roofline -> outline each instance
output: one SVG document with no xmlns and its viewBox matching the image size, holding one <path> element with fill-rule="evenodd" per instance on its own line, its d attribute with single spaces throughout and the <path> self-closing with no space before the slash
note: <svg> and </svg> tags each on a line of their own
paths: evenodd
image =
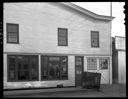
<svg viewBox="0 0 128 99">
<path fill-rule="evenodd" d="M 115 36 L 115 38 L 126 38 L 123 36 Z"/>
<path fill-rule="evenodd" d="M 99 15 L 88 10 L 74 4 L 69 2 L 68 3 L 66 2 L 60 2 L 60 3 L 65 5 L 66 6 L 74 9 L 82 13 L 90 16 L 96 19 L 110 21 L 112 21 L 115 17 L 108 16 L 100 15 Z"/>
</svg>

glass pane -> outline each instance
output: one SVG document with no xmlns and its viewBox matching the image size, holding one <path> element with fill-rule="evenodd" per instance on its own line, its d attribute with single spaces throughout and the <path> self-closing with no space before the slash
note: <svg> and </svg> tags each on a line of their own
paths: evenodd
<svg viewBox="0 0 128 99">
<path fill-rule="evenodd" d="M 18 42 L 17 38 L 13 37 L 8 37 L 8 42 Z"/>
<path fill-rule="evenodd" d="M 61 59 L 58 57 L 49 57 L 49 61 L 59 61 Z"/>
<path fill-rule="evenodd" d="M 65 35 L 67 33 L 67 29 L 59 29 L 59 35 Z"/>
<path fill-rule="evenodd" d="M 100 59 L 99 64 L 100 64 L 100 68 L 101 70 L 104 69 L 108 69 L 108 59 Z"/>
<path fill-rule="evenodd" d="M 30 79 L 29 71 L 30 73 L 29 68 L 29 60 L 27 56 L 19 56 L 17 57 L 18 59 L 17 65 L 18 69 L 18 80 L 24 80 L 22 81 L 26 80 L 24 81 L 29 80 L 30 80 L 29 77 Z"/>
<path fill-rule="evenodd" d="M 67 57 L 61 57 L 61 78 L 63 79 L 67 79 L 68 73 L 67 74 L 67 69 L 68 65 L 67 67 L 68 63 L 67 64 L 68 60 Z"/>
<path fill-rule="evenodd" d="M 98 47 L 99 45 L 99 32 L 95 31 L 91 31 L 91 41 L 92 47 Z"/>
<path fill-rule="evenodd" d="M 82 59 L 80 57 L 76 57 L 76 65 L 82 65 Z"/>
<path fill-rule="evenodd" d="M 48 59 L 47 61 L 48 57 L 46 56 L 41 56 L 41 79 L 45 80 L 48 79 L 48 72 L 47 67 L 47 63 Z"/>
<path fill-rule="evenodd" d="M 18 25 L 11 24 L 13 25 L 9 24 L 8 24 L 7 28 L 8 26 L 8 32 L 18 32 Z"/>
<path fill-rule="evenodd" d="M 60 77 L 60 70 L 59 66 L 60 68 L 59 63 L 55 62 L 50 62 L 49 65 L 48 69 L 49 67 L 49 79 L 59 79 Z"/>
<path fill-rule="evenodd" d="M 9 61 L 8 65 L 9 63 L 9 78 L 8 76 L 9 80 L 15 80 L 15 58 L 16 60 L 15 56 L 9 56 L 8 60 L 9 59 L 8 63 Z"/>
<path fill-rule="evenodd" d="M 35 80 L 39 79 L 38 78 L 38 57 L 31 57 L 30 60 L 31 64 L 32 62 L 31 67 L 32 65 L 31 70 L 31 76 L 32 78 L 30 79 Z"/>
<path fill-rule="evenodd" d="M 89 58 L 87 60 L 87 68 L 91 70 L 92 68 L 92 70 L 96 70 L 97 68 L 97 59 Z"/>
</svg>

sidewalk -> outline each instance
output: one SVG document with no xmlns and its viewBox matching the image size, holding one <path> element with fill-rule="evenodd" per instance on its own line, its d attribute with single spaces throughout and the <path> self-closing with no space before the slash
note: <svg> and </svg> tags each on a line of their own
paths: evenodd
<svg viewBox="0 0 128 99">
<path fill-rule="evenodd" d="M 80 96 L 80 94 L 78 95 L 76 94 L 79 93 L 83 93 L 83 96 L 90 96 L 88 97 L 93 96 L 91 97 L 95 96 L 93 97 L 98 96 L 102 96 L 100 97 L 105 96 L 103 97 L 108 96 L 124 96 L 125 98 L 126 94 L 126 85 L 123 85 L 115 84 L 113 85 L 101 85 L 100 90 L 100 92 L 99 92 L 95 89 L 87 89 L 79 87 L 63 88 L 59 88 L 43 89 L 37 89 L 21 90 L 16 90 L 8 91 L 4 91 L 4 95 L 5 97 L 14 96 L 19 96 L 17 95 L 22 96 L 44 96 L 42 95 L 47 96 L 49 96 L 49 94 L 53 94 L 51 95 L 56 96 L 56 94 L 61 94 L 59 95 L 63 97 L 67 96 Z M 81 95 L 82 97 L 82 94 Z"/>
</svg>

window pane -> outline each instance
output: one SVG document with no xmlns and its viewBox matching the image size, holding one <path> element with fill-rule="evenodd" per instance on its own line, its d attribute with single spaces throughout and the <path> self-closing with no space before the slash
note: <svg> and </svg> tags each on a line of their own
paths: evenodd
<svg viewBox="0 0 128 99">
<path fill-rule="evenodd" d="M 18 25 L 12 24 L 8 24 L 7 29 L 8 27 L 8 32 L 18 32 Z"/>
<path fill-rule="evenodd" d="M 82 58 L 80 57 L 76 57 L 76 62 L 75 60 L 76 63 L 74 64 L 78 65 L 82 65 Z"/>
<path fill-rule="evenodd" d="M 8 74 L 9 72 L 9 76 L 8 79 L 11 80 L 15 80 L 16 79 L 15 76 L 15 65 L 16 57 L 14 56 L 8 56 L 8 57 L 9 62 L 8 60 L 9 64 L 8 62 L 9 66 L 8 64 L 9 68 L 8 70 L 9 70 Z"/>
<path fill-rule="evenodd" d="M 59 64 L 60 60 L 60 57 L 49 57 L 48 70 L 49 77 L 48 75 L 49 79 L 60 79 L 60 62 Z"/>
<path fill-rule="evenodd" d="M 68 45 L 67 44 L 67 29 L 62 29 L 58 28 L 58 44 L 64 46 Z"/>
<path fill-rule="evenodd" d="M 67 65 L 69 64 L 67 63 L 68 61 L 67 57 L 61 57 L 61 78 L 63 79 L 67 79 L 68 75 L 67 67 L 69 67 Z"/>
<path fill-rule="evenodd" d="M 49 79 L 60 79 L 60 69 L 59 62 L 54 62 L 50 61 L 48 67 L 49 75 Z"/>
<path fill-rule="evenodd" d="M 108 69 L 108 61 L 110 60 L 106 59 L 100 59 L 99 62 L 101 71 L 103 69 Z"/>
<path fill-rule="evenodd" d="M 48 57 L 46 56 L 41 56 L 41 79 L 43 80 L 44 79 L 48 79 L 48 74 L 47 65 L 48 59 L 47 61 Z"/>
<path fill-rule="evenodd" d="M 31 66 L 31 80 L 38 80 L 38 57 L 39 56 L 35 57 L 34 56 L 30 58 Z"/>
<path fill-rule="evenodd" d="M 87 61 L 87 68 L 90 70 L 96 70 L 97 68 L 97 59 L 93 58 L 88 58 Z"/>
<path fill-rule="evenodd" d="M 8 38 L 8 42 L 17 42 L 17 38 Z"/>
<path fill-rule="evenodd" d="M 94 47 L 99 47 L 99 32 L 97 31 L 91 31 L 91 46 Z"/>
<path fill-rule="evenodd" d="M 29 72 L 30 74 L 29 67 L 29 57 L 27 56 L 17 56 L 18 60 L 17 62 L 18 72 L 18 80 L 21 80 L 26 81 L 30 80 L 30 77 Z"/>
</svg>

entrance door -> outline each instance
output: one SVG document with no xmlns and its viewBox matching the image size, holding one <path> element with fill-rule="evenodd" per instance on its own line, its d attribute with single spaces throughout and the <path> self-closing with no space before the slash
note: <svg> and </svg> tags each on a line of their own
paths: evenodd
<svg viewBox="0 0 128 99">
<path fill-rule="evenodd" d="M 81 56 L 76 56 L 75 59 L 75 85 L 77 86 L 81 86 L 82 84 L 82 80 L 83 66 L 83 57 Z"/>
</svg>

